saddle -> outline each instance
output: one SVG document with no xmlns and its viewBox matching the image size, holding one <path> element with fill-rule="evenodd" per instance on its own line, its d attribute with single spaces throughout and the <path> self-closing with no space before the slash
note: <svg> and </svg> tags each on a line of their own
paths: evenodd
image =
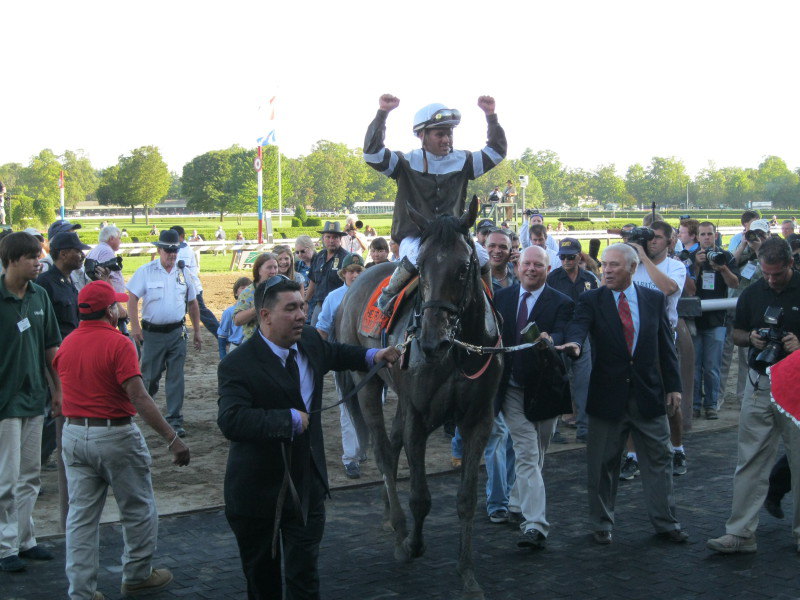
<svg viewBox="0 0 800 600">
<path fill-rule="evenodd" d="M 389 333 L 395 323 L 395 316 L 400 312 L 399 308 L 412 297 L 418 286 L 419 277 L 414 277 L 392 300 L 389 306 L 390 315 L 386 314 L 377 307 L 377 301 L 383 290 L 388 285 L 391 275 L 380 282 L 370 297 L 361 319 L 359 329 L 360 333 L 364 336 L 380 340 L 383 332 Z"/>
</svg>

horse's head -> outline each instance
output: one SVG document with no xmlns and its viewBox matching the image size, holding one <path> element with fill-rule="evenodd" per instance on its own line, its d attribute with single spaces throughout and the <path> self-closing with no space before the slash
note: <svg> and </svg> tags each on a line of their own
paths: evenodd
<svg viewBox="0 0 800 600">
<path fill-rule="evenodd" d="M 451 339 L 460 328 L 465 309 L 480 287 L 480 268 L 472 239 L 469 230 L 477 215 L 477 199 L 473 199 L 467 212 L 460 218 L 441 216 L 426 226 L 420 241 L 420 249 L 417 262 L 420 275 L 420 329 L 417 336 L 426 360 L 432 360 L 447 351 L 451 345 Z"/>
</svg>

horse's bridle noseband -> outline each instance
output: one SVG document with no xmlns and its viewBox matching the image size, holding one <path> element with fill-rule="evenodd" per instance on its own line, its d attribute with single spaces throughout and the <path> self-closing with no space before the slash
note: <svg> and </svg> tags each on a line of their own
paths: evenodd
<svg viewBox="0 0 800 600">
<path fill-rule="evenodd" d="M 414 329 L 421 329 L 421 317 L 425 310 L 429 308 L 449 313 L 450 329 L 448 333 L 448 339 L 452 340 L 460 330 L 461 324 L 461 318 L 469 300 L 468 294 L 463 293 L 458 306 L 450 302 L 439 300 L 433 300 L 420 302 L 414 317 Z M 469 243 L 467 238 L 467 242 L 471 250 L 469 266 L 466 277 L 467 282 L 475 278 L 479 263 L 474 245 Z M 468 232 L 463 232 L 466 239 L 468 235 Z M 417 296 L 421 299 L 422 293 Z M 422 273 L 420 269 L 420 276 L 422 279 Z"/>
</svg>

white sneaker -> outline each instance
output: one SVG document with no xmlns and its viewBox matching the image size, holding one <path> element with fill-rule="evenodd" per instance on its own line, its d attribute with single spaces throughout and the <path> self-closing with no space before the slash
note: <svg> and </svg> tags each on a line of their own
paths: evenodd
<svg viewBox="0 0 800 600">
<path fill-rule="evenodd" d="M 748 553 L 755 553 L 757 550 L 756 536 L 744 537 L 731 534 L 726 534 L 718 538 L 712 538 L 707 541 L 707 548 L 723 554 Z"/>
</svg>

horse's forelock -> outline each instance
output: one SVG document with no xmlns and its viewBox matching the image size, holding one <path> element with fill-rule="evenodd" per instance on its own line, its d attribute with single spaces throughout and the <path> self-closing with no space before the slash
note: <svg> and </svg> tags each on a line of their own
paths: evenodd
<svg viewBox="0 0 800 600">
<path fill-rule="evenodd" d="M 424 231 L 420 239 L 420 250 L 418 262 L 423 262 L 431 254 L 442 249 L 451 249 L 457 244 L 459 240 L 463 240 L 470 244 L 471 240 L 469 234 L 469 230 L 462 226 L 458 218 L 451 216 L 440 216 L 429 224 Z"/>
</svg>

